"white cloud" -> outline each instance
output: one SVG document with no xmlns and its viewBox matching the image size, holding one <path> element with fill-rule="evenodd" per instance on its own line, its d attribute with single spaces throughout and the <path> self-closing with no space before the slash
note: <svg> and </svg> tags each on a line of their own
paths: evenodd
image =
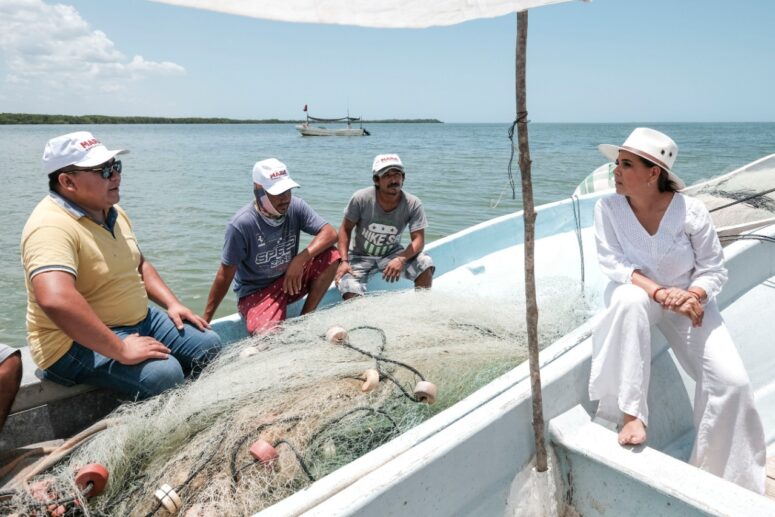
<svg viewBox="0 0 775 517">
<path fill-rule="evenodd" d="M 5 58 L 7 74 L 5 80 L 16 88 L 28 85 L 42 88 L 65 85 L 69 89 L 88 88 L 93 90 L 96 84 L 105 93 L 116 92 L 124 89 L 123 82 L 127 80 L 136 80 L 153 75 L 169 75 L 185 73 L 185 69 L 176 63 L 150 61 L 136 54 L 132 59 L 127 58 L 102 31 L 93 29 L 72 5 L 48 4 L 40 0 L 0 0 L 0 53 Z"/>
</svg>

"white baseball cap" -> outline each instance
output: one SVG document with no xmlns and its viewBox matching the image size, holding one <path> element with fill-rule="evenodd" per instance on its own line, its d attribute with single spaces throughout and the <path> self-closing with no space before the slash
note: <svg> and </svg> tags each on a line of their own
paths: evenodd
<svg viewBox="0 0 775 517">
<path fill-rule="evenodd" d="M 397 169 L 405 173 L 404 167 L 400 158 L 397 154 L 380 154 L 375 157 L 372 166 L 372 173 L 379 176 L 391 169 Z"/>
<path fill-rule="evenodd" d="M 264 190 L 273 195 L 278 195 L 283 193 L 290 189 L 300 187 L 289 175 L 286 165 L 274 158 L 271 158 L 256 162 L 253 168 L 252 175 L 254 183 L 261 185 Z"/>
<path fill-rule="evenodd" d="M 680 189 L 685 188 L 685 183 L 675 174 L 671 170 L 677 157 L 678 148 L 676 143 L 667 135 L 656 130 L 648 128 L 636 128 L 629 136 L 621 146 L 609 144 L 602 144 L 598 146 L 599 151 L 607 158 L 612 161 L 616 161 L 620 150 L 628 151 L 656 164 L 667 172 L 669 178 Z"/>
<path fill-rule="evenodd" d="M 109 150 L 89 132 L 79 131 L 52 138 L 46 144 L 42 158 L 42 168 L 46 175 L 68 166 L 74 165 L 80 167 L 95 167 L 108 161 L 117 155 L 129 153 L 127 150 Z"/>
</svg>

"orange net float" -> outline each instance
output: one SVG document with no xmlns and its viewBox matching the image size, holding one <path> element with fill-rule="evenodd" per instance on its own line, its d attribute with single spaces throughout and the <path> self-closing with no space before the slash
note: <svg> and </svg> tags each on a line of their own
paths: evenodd
<svg viewBox="0 0 775 517">
<path fill-rule="evenodd" d="M 274 467 L 279 459 L 279 454 L 275 448 L 268 442 L 262 439 L 259 439 L 251 445 L 249 451 L 252 457 L 267 467 Z"/>
<path fill-rule="evenodd" d="M 75 477 L 75 483 L 82 492 L 87 492 L 85 495 L 90 498 L 98 496 L 104 491 L 108 481 L 109 473 L 105 466 L 95 463 L 80 468 Z"/>
<path fill-rule="evenodd" d="M 431 404 L 435 402 L 437 394 L 437 387 L 433 383 L 426 381 L 419 381 L 414 390 L 414 394 L 416 399 L 420 402 Z"/>
</svg>

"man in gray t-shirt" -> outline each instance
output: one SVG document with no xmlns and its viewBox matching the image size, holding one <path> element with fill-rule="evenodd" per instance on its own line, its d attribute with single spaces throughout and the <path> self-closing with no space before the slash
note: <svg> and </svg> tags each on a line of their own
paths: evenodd
<svg viewBox="0 0 775 517">
<path fill-rule="evenodd" d="M 336 231 L 300 198 L 292 196 L 292 189 L 300 186 L 291 179 L 284 164 L 276 159 L 267 159 L 256 163 L 253 170 L 255 200 L 245 206 L 234 215 L 227 226 L 221 262 L 209 294 L 204 317 L 209 322 L 226 293 L 230 284 L 234 279 L 234 289 L 238 297 L 238 308 L 251 334 L 271 328 L 287 316 L 287 305 L 307 295 L 301 314 L 305 314 L 315 309 L 333 280 L 339 261 L 339 255 L 333 245 L 336 241 Z M 315 236 L 305 249 L 299 251 L 300 231 Z"/>
<path fill-rule="evenodd" d="M 340 292 L 345 299 L 365 294 L 368 277 L 381 270 L 383 278 L 389 282 L 395 282 L 402 276 L 414 282 L 416 288 L 431 288 L 434 267 L 430 256 L 422 252 L 424 245 L 424 232 L 427 222 L 420 199 L 402 190 L 405 177 L 404 166 L 397 154 L 385 154 L 375 157 L 372 168 L 374 186 L 354 192 L 345 210 L 343 221 L 339 229 L 338 238 L 341 260 L 335 279 Z M 401 235 L 408 226 L 411 242 L 404 248 L 401 244 Z"/>
</svg>

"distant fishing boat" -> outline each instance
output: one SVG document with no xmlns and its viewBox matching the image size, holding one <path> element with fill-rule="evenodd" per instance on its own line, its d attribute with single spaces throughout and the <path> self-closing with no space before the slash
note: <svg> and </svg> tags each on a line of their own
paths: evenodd
<svg viewBox="0 0 775 517">
<path fill-rule="evenodd" d="M 307 105 L 305 105 L 304 110 L 306 117 L 306 121 L 296 127 L 302 136 L 367 136 L 371 133 L 362 127 L 362 117 L 350 117 L 348 112 L 347 116 L 339 118 L 329 119 L 313 117 L 309 115 Z M 320 126 L 311 126 L 309 122 L 320 123 L 344 123 L 347 127 L 339 128 L 328 128 Z M 359 122 L 359 127 L 355 128 L 351 127 L 353 122 Z"/>
</svg>

